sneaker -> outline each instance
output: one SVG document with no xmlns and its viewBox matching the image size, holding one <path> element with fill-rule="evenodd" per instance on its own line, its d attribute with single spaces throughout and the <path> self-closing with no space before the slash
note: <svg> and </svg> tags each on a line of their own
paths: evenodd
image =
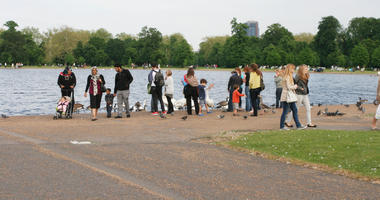
<svg viewBox="0 0 380 200">
<path fill-rule="evenodd" d="M 167 114 L 167 111 L 163 111 L 162 114 Z"/>
<path fill-rule="evenodd" d="M 283 130 L 288 131 L 291 130 L 289 128 L 285 126 L 286 127 L 284 127 L 279 130 Z"/>
<path fill-rule="evenodd" d="M 115 118 L 122 118 L 122 116 L 115 116 Z"/>
<path fill-rule="evenodd" d="M 127 114 L 126 117 L 129 118 L 132 116 L 129 114 Z"/>
<path fill-rule="evenodd" d="M 292 128 L 294 126 L 285 122 L 285 126 L 289 128 Z"/>
<path fill-rule="evenodd" d="M 207 114 L 211 114 L 212 112 L 213 111 L 208 111 Z"/>
<path fill-rule="evenodd" d="M 204 114 L 200 114 L 197 116 L 204 116 Z"/>
<path fill-rule="evenodd" d="M 298 127 L 297 130 L 302 130 L 307 128 L 307 126 L 300 126 L 302 127 Z"/>
<path fill-rule="evenodd" d="M 156 116 L 160 114 L 157 112 L 154 112 L 151 114 Z"/>
<path fill-rule="evenodd" d="M 107 118 L 111 118 L 111 116 L 107 116 Z"/>
</svg>

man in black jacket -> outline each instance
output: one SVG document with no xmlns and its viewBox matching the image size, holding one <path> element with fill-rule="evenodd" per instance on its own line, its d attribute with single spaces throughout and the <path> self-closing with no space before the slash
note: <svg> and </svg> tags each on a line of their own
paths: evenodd
<svg viewBox="0 0 380 200">
<path fill-rule="evenodd" d="M 231 72 L 233 73 L 232 74 L 229 80 L 228 85 L 229 96 L 228 107 L 227 111 L 230 112 L 232 112 L 233 111 L 232 96 L 234 89 L 234 85 L 242 85 L 243 81 L 241 77 L 239 76 L 235 70 Z"/>
<path fill-rule="evenodd" d="M 57 83 L 61 89 L 61 92 L 62 96 L 67 96 L 71 97 L 71 93 L 76 85 L 76 79 L 75 75 L 71 70 L 71 68 L 67 66 L 68 67 L 65 67 L 64 71 L 60 73 L 58 79 Z"/>
<path fill-rule="evenodd" d="M 126 113 L 126 117 L 128 118 L 130 117 L 129 104 L 129 93 L 130 95 L 129 87 L 133 80 L 133 78 L 129 70 L 127 69 L 123 69 L 120 64 L 116 64 L 114 67 L 117 74 L 115 75 L 115 79 L 114 96 L 117 96 L 118 108 L 118 115 L 114 118 L 122 118 L 123 104 L 124 102 Z"/>
</svg>

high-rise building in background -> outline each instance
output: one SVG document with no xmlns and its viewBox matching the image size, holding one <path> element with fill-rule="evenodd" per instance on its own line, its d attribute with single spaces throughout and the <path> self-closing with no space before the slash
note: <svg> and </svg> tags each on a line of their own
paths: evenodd
<svg viewBox="0 0 380 200">
<path fill-rule="evenodd" d="M 259 29 L 258 22 L 256 21 L 247 21 L 245 24 L 248 26 L 247 33 L 248 36 L 254 36 L 259 37 Z"/>
</svg>

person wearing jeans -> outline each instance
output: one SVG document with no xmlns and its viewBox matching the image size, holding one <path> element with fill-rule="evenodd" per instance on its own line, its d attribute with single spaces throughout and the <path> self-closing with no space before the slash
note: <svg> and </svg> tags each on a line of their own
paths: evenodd
<svg viewBox="0 0 380 200">
<path fill-rule="evenodd" d="M 295 122 L 298 129 L 303 129 L 307 127 L 303 126 L 302 126 L 298 119 L 298 111 L 296 105 L 297 98 L 294 89 L 295 91 L 298 87 L 298 86 L 294 84 L 293 77 L 293 73 L 296 67 L 292 64 L 288 64 L 286 67 L 285 72 L 282 83 L 283 89 L 281 96 L 281 99 L 280 99 L 283 104 L 283 110 L 280 121 L 280 129 L 283 130 L 289 130 L 289 128 L 285 126 L 285 120 L 287 115 L 290 109 L 293 113 L 293 118 Z"/>
<path fill-rule="evenodd" d="M 301 65 L 294 80 L 295 84 L 298 86 L 296 90 L 295 91 L 297 95 L 297 102 L 296 104 L 298 108 L 302 105 L 304 105 L 306 110 L 306 116 L 307 126 L 310 127 L 314 128 L 317 126 L 314 124 L 312 124 L 311 117 L 311 108 L 309 98 L 309 91 L 308 84 L 310 75 L 309 75 L 308 71 L 308 67 L 305 65 Z M 291 120 L 291 116 L 289 114 L 286 121 L 286 125 L 289 125 Z"/>
<path fill-rule="evenodd" d="M 243 71 L 245 72 L 245 75 L 243 80 L 245 84 L 244 83 L 245 95 L 246 95 L 245 102 L 245 110 L 248 112 L 250 112 L 252 109 L 250 93 L 249 84 L 249 78 L 250 80 L 249 74 L 250 76 L 249 67 L 247 66 L 245 66 Z"/>
<path fill-rule="evenodd" d="M 117 73 L 115 76 L 115 81 L 114 94 L 117 98 L 118 110 L 118 115 L 114 118 L 122 118 L 123 104 L 124 102 L 125 107 L 126 117 L 128 118 L 130 117 L 129 104 L 129 96 L 130 92 L 129 87 L 133 80 L 133 78 L 129 70 L 127 69 L 123 69 L 120 64 L 115 64 L 114 68 Z"/>
<path fill-rule="evenodd" d="M 152 66 L 152 70 L 149 74 L 148 76 L 148 80 L 151 85 L 151 92 L 152 96 L 153 110 L 152 114 L 154 115 L 158 115 L 158 101 L 160 102 L 162 114 L 166 114 L 166 113 L 162 97 L 162 86 L 156 84 L 158 84 L 157 79 L 159 78 L 155 76 L 158 75 L 156 74 L 161 75 L 158 73 L 161 73 L 156 64 L 153 64 Z"/>
</svg>

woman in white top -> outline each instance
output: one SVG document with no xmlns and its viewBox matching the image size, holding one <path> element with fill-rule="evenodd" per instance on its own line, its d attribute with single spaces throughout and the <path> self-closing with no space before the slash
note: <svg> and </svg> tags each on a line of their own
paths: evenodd
<svg viewBox="0 0 380 200">
<path fill-rule="evenodd" d="M 164 95 L 166 96 L 168 103 L 168 110 L 167 114 L 170 114 L 174 112 L 173 105 L 171 99 L 173 98 L 174 90 L 174 85 L 172 76 L 172 72 L 171 70 L 167 70 L 166 72 L 165 83 L 165 90 Z"/>
</svg>

